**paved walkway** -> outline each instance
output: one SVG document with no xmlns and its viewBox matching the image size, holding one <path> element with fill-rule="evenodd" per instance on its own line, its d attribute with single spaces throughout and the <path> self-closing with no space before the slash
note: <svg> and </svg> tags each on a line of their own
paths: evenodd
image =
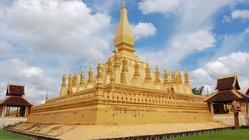
<svg viewBox="0 0 249 140">
<path fill-rule="evenodd" d="M 230 126 L 234 126 L 234 118 L 233 114 L 216 114 L 212 116 L 214 117 L 212 118 L 216 121 L 219 121 L 224 123 Z M 245 117 L 247 116 L 244 114 L 239 114 L 239 122 L 240 126 L 247 125 L 249 125 L 248 119 L 249 117 Z"/>
<path fill-rule="evenodd" d="M 0 129 L 2 129 L 7 126 L 16 124 L 22 122 L 26 122 L 27 120 L 27 118 L 25 117 L 0 117 Z"/>
<path fill-rule="evenodd" d="M 127 136 L 132 136 L 151 135 L 168 133 L 179 132 L 199 130 L 206 129 L 222 128 L 227 126 L 222 123 L 218 122 L 202 122 L 198 123 L 174 123 L 154 124 L 150 124 L 128 125 L 74 125 L 52 124 L 44 124 L 26 123 L 18 124 L 10 129 L 15 130 L 22 132 L 42 135 L 55 137 L 70 140 L 76 140 L 93 139 L 122 137 Z"/>
</svg>

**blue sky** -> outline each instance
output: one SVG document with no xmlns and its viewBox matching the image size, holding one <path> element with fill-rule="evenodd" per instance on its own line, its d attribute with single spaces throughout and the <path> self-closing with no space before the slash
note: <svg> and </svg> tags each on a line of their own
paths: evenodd
<svg viewBox="0 0 249 140">
<path fill-rule="evenodd" d="M 121 6 L 121 0 L 85 0 L 81 1 L 59 0 L 18 0 L 14 1 L 4 0 L 0 0 L 0 92 L 1 90 L 0 98 L 4 97 L 8 80 L 12 83 L 23 83 L 26 87 L 27 98 L 34 103 L 38 103 L 44 100 L 47 91 L 50 97 L 58 96 L 61 82 L 61 76 L 64 71 L 80 71 L 82 64 L 87 72 L 89 64 L 96 65 L 99 58 L 104 62 L 114 48 L 112 41 L 119 18 L 119 14 Z M 189 70 L 192 87 L 205 85 L 205 90 L 213 91 L 215 84 L 215 79 L 220 76 L 233 74 L 237 74 L 243 93 L 249 86 L 249 0 L 191 0 L 187 1 L 183 0 L 126 0 L 126 6 L 128 10 L 129 21 L 133 28 L 133 31 L 136 38 L 136 43 L 134 47 L 142 60 L 147 60 L 148 58 L 153 70 L 155 63 L 159 63 L 161 71 L 165 65 L 169 71 L 174 70 L 184 70 L 185 68 Z"/>
</svg>

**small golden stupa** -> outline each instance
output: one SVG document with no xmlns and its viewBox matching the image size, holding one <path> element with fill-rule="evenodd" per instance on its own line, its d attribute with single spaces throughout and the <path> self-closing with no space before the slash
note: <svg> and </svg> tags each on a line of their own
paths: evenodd
<svg viewBox="0 0 249 140">
<path fill-rule="evenodd" d="M 85 80 L 85 73 L 83 67 L 79 77 L 77 72 L 69 74 L 68 79 L 65 72 L 62 78 L 62 83 L 59 97 L 49 99 L 43 104 L 32 107 L 31 112 L 28 118 L 28 122 L 43 123 L 83 124 L 131 124 L 154 123 L 181 122 L 203 122 L 213 120 L 207 104 L 203 101 L 205 97 L 193 95 L 191 88 L 187 70 L 184 71 L 184 79 L 180 71 L 168 73 L 165 67 L 163 73 L 163 77 L 160 76 L 159 66 L 156 64 L 153 74 L 148 62 L 141 61 L 135 53 L 133 46 L 136 42 L 130 25 L 128 19 L 126 5 L 123 3 L 120 15 L 120 20 L 116 30 L 115 37 L 113 41 L 115 47 L 114 54 L 109 57 L 106 63 L 102 64 L 99 61 L 97 68 L 97 73 L 95 76 L 92 64 L 90 67 L 87 80 Z"/>
</svg>

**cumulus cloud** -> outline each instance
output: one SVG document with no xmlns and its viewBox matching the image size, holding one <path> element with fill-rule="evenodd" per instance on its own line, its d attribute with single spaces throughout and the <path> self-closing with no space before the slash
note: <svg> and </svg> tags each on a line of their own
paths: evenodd
<svg viewBox="0 0 249 140">
<path fill-rule="evenodd" d="M 156 32 L 156 27 L 151 23 L 139 22 L 141 23 L 136 24 L 138 25 L 134 25 L 132 26 L 133 30 L 133 33 L 134 35 L 137 40 L 142 38 L 145 37 L 153 36 Z"/>
<path fill-rule="evenodd" d="M 243 92 L 245 92 L 249 86 L 249 81 L 248 83 L 249 75 L 248 71 L 249 67 L 249 52 L 234 52 L 227 55 L 220 57 L 215 60 L 210 61 L 206 63 L 203 67 L 198 68 L 190 72 L 190 74 L 191 80 L 194 86 L 206 85 L 209 89 L 211 86 L 213 91 L 216 83 L 215 81 L 217 77 L 225 76 L 230 75 L 237 74 L 242 91 Z"/>
<path fill-rule="evenodd" d="M 155 13 L 159 13 L 174 12 L 177 8 L 179 6 L 180 0 L 146 0 L 144 1 L 139 3 L 139 8 L 144 14 Z"/>
<path fill-rule="evenodd" d="M 3 22 L 1 28 L 7 28 L 9 32 L 13 36 L 12 38 L 18 41 L 34 55 L 44 53 L 48 54 L 71 55 L 79 58 L 80 57 L 85 56 L 90 59 L 95 59 L 91 56 L 95 56 L 97 55 L 103 57 L 104 55 L 104 51 L 109 49 L 110 45 L 109 36 L 108 32 L 106 32 L 110 24 L 110 19 L 109 15 L 105 14 L 97 13 L 92 14 L 90 9 L 81 1 L 65 1 L 57 0 L 53 1 L 45 0 L 46 1 L 40 0 L 36 1 L 28 0 L 19 0 L 13 2 L 12 6 L 7 6 L 2 16 Z"/>
<path fill-rule="evenodd" d="M 201 51 L 207 48 L 214 47 L 214 44 L 216 41 L 212 32 L 210 32 L 210 30 L 205 29 L 201 29 L 194 32 L 174 37 L 176 38 L 174 39 L 173 40 L 171 46 L 174 48 L 186 48 L 186 50 L 191 50 Z"/>
<path fill-rule="evenodd" d="M 249 18 L 249 10 L 245 9 L 237 9 L 233 11 L 232 12 L 230 16 L 226 15 L 226 17 L 225 15 L 223 21 L 227 22 L 231 22 L 231 21 L 236 19 L 241 20 L 248 20 Z"/>
<path fill-rule="evenodd" d="M 157 13 L 168 15 L 172 14 L 177 17 L 177 22 L 174 29 L 173 28 L 173 33 L 170 37 L 165 39 L 166 40 L 165 44 L 163 48 L 159 50 L 140 50 L 140 54 L 152 60 L 157 59 L 161 57 L 165 58 L 164 61 L 159 62 L 164 65 L 167 64 L 168 67 L 180 67 L 180 62 L 185 58 L 191 54 L 197 52 L 204 51 L 209 48 L 214 47 L 216 42 L 215 35 L 213 32 L 213 27 L 212 20 L 216 12 L 217 12 L 222 8 L 234 2 L 233 0 L 209 1 L 196 1 L 174 0 L 145 0 L 139 3 L 139 8 L 144 14 Z"/>
<path fill-rule="evenodd" d="M 53 77 L 50 77 L 43 74 L 43 69 L 39 67 L 35 67 L 31 65 L 30 65 L 25 61 L 18 58 L 11 58 L 9 59 L 5 59 L 0 61 L 0 65 L 1 65 L 0 69 L 0 73 L 1 81 L 0 83 L 1 89 L 6 89 L 7 84 L 8 80 L 10 83 L 17 84 L 25 84 L 26 91 L 26 97 L 32 101 L 34 103 L 36 103 L 40 101 L 41 96 L 44 96 L 46 92 L 47 91 L 51 93 L 53 93 L 53 95 L 57 95 L 57 93 L 59 86 L 58 84 Z M 0 94 L 0 98 L 2 98 L 5 96 L 2 94 Z M 5 90 L 3 93 L 6 92 Z M 50 86 L 53 85 L 55 86 Z"/>
<path fill-rule="evenodd" d="M 235 19 L 237 18 L 244 19 L 249 19 L 249 10 L 236 10 L 231 13 L 231 17 Z"/>
<path fill-rule="evenodd" d="M 217 50 L 215 55 L 213 56 L 215 59 L 221 56 L 223 56 L 229 54 L 231 52 L 235 52 L 239 50 L 237 49 L 242 47 L 244 42 L 248 41 L 249 35 L 249 28 L 248 28 L 243 31 L 237 34 L 229 35 L 223 35 L 219 37 L 222 39 L 220 48 L 218 49 Z M 247 47 L 246 45 L 245 47 Z"/>
<path fill-rule="evenodd" d="M 215 46 L 216 41 L 213 34 L 209 29 L 204 28 L 194 32 L 186 33 L 182 33 L 174 36 L 171 40 L 167 47 L 163 50 L 156 52 L 150 52 L 142 50 L 140 50 L 140 54 L 142 54 L 142 58 L 145 59 L 154 60 L 158 62 L 159 62 L 159 64 L 163 65 L 167 64 L 167 67 L 179 67 L 177 64 L 188 55 L 195 52 L 199 52 L 204 50 Z M 164 58 L 163 60 L 159 58 Z"/>
<path fill-rule="evenodd" d="M 31 67 L 27 69 L 24 69 L 22 72 L 22 73 L 25 77 L 40 76 L 42 75 L 43 71 L 40 67 Z"/>
<path fill-rule="evenodd" d="M 104 54 L 109 51 L 112 45 L 112 34 L 109 29 L 110 27 L 111 17 L 105 12 L 94 11 L 82 1 L 78 0 L 69 1 L 59 0 L 18 0 L 0 4 L 0 73 L 1 80 L 0 83 L 1 93 L 5 92 L 8 80 L 12 83 L 18 83 L 25 84 L 27 96 L 33 103 L 38 103 L 43 100 L 47 91 L 48 91 L 50 97 L 58 96 L 59 92 L 61 79 L 60 74 L 62 74 L 64 70 L 75 70 L 81 67 L 82 63 L 86 66 L 90 63 L 95 62 L 99 58 L 104 58 L 108 55 Z M 0 94 L 1 99 L 5 94 Z"/>
</svg>

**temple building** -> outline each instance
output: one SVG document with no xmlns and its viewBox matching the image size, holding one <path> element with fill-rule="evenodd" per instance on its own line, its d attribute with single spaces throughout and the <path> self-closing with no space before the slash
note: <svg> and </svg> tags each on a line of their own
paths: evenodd
<svg viewBox="0 0 249 140">
<path fill-rule="evenodd" d="M 230 75 L 232 76 L 227 76 L 218 78 L 216 83 L 217 83 L 215 90 L 218 90 L 215 92 L 209 97 L 205 100 L 210 105 L 210 109 L 213 114 L 229 114 L 229 111 L 231 114 L 231 105 L 233 101 L 237 101 L 240 102 L 241 108 L 243 108 L 242 113 L 247 114 L 249 113 L 249 106 L 248 101 L 249 103 L 249 97 L 245 94 L 243 94 L 239 91 L 237 91 L 241 89 L 240 88 L 237 77 L 236 75 Z"/>
<path fill-rule="evenodd" d="M 94 67 L 91 65 L 88 71 L 87 79 L 84 67 L 78 76 L 77 72 L 68 74 L 64 72 L 61 85 L 60 94 L 55 98 L 49 99 L 43 104 L 32 107 L 31 112 L 28 118 L 28 122 L 42 123 L 86 124 L 132 124 L 155 123 L 180 122 L 203 122 L 212 121 L 212 115 L 209 110 L 209 106 L 204 101 L 205 97 L 196 95 L 193 95 L 187 69 L 183 73 L 180 71 L 173 71 L 170 73 L 166 68 L 160 73 L 158 64 L 152 71 L 149 62 L 140 60 L 138 55 L 135 54 L 136 51 L 133 47 L 135 40 L 128 18 L 127 10 L 124 2 L 120 14 L 120 19 L 113 41 L 115 47 L 113 52 L 105 63 L 99 62 L 96 68 L 98 73 L 94 74 Z"/>
<path fill-rule="evenodd" d="M 22 85 L 12 84 L 8 83 L 7 88 L 6 95 L 7 97 L 2 100 L 0 100 L 0 115 L 1 117 L 10 116 L 14 114 L 11 114 L 11 108 L 16 108 L 16 111 L 12 112 L 13 113 L 14 113 L 16 117 L 25 117 L 29 115 L 30 109 L 32 105 L 25 99 L 22 97 L 25 95 L 24 90 L 24 86 Z"/>
</svg>

